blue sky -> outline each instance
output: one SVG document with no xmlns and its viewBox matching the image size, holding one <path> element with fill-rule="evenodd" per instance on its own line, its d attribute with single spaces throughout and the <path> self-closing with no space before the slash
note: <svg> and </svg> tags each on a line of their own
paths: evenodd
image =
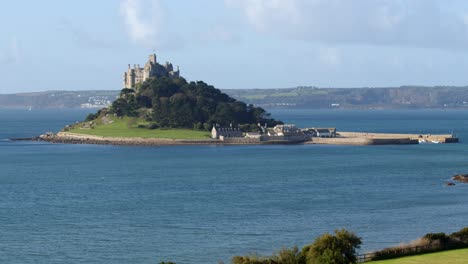
<svg viewBox="0 0 468 264">
<path fill-rule="evenodd" d="M 63 1 L 59 0 L 25 1 L 18 0 L 4 2 L 0 11 L 0 76 L 2 81 L 0 93 L 53 90 L 121 89 L 122 75 L 128 64 L 144 64 L 149 54 L 155 50 L 161 62 L 170 61 L 180 66 L 182 75 L 189 80 L 203 80 L 220 88 L 280 88 L 306 85 L 324 87 L 373 87 L 411 85 L 468 85 L 468 1 L 456 0 L 255 0 L 99 0 Z"/>
</svg>

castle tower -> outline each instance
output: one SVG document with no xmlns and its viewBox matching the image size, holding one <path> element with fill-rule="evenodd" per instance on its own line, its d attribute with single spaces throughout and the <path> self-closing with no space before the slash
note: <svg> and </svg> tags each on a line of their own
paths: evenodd
<svg viewBox="0 0 468 264">
<path fill-rule="evenodd" d="M 149 56 L 149 62 L 153 64 L 156 64 L 157 63 L 157 59 L 156 54 L 153 54 Z"/>
<path fill-rule="evenodd" d="M 181 77 L 178 65 L 176 72 L 171 62 L 167 62 L 163 65 L 157 63 L 157 59 L 156 54 L 151 54 L 148 61 L 142 69 L 139 64 L 133 64 L 133 69 L 129 63 L 127 73 L 124 73 L 123 80 L 124 88 L 134 88 L 136 84 L 141 83 L 153 77 L 155 78 L 164 76 L 171 77 Z"/>
</svg>

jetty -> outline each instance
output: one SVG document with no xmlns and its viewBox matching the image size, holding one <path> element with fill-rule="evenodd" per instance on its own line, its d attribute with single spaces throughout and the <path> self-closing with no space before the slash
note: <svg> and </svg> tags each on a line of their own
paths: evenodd
<svg viewBox="0 0 468 264">
<path fill-rule="evenodd" d="M 307 144 L 326 144 L 349 145 L 382 145 L 415 144 L 434 143 L 432 144 L 445 143 L 458 143 L 459 139 L 451 134 L 407 134 L 385 133 L 349 132 L 338 132 L 335 137 L 313 137 L 308 141 L 304 142 Z"/>
</svg>

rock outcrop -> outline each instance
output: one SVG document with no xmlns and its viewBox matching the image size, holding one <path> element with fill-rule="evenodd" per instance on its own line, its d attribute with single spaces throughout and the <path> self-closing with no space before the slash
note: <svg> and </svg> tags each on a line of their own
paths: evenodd
<svg viewBox="0 0 468 264">
<path fill-rule="evenodd" d="M 459 174 L 454 176 L 453 175 L 452 180 L 454 180 L 464 183 L 468 183 L 468 174 Z"/>
</svg>

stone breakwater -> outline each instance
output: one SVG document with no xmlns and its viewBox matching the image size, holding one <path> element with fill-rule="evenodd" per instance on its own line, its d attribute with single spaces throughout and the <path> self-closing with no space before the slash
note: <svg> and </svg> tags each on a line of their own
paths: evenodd
<svg viewBox="0 0 468 264">
<path fill-rule="evenodd" d="M 12 139 L 15 140 L 30 140 L 43 141 L 55 143 L 78 144 L 120 145 L 151 146 L 178 145 L 254 145 L 277 144 L 322 144 L 345 145 L 390 145 L 417 144 L 424 140 L 424 142 L 436 141 L 438 143 L 453 143 L 458 142 L 458 138 L 456 138 L 451 135 L 427 135 L 405 134 L 364 133 L 352 132 L 340 132 L 336 138 L 329 138 L 313 137 L 309 139 L 297 140 L 271 140 L 261 141 L 257 139 L 239 138 L 226 138 L 226 140 L 213 139 L 191 140 L 177 139 L 125 137 L 106 137 L 89 135 L 66 132 L 60 132 L 56 134 L 52 133 L 47 133 L 35 138 L 21 139 Z"/>
<path fill-rule="evenodd" d="M 362 138 L 372 140 L 382 141 L 387 139 L 396 140 L 414 140 L 418 142 L 439 143 L 457 143 L 459 139 L 450 134 L 439 134 L 435 135 L 429 134 L 407 134 L 385 133 L 376 133 L 354 132 L 339 132 L 338 136 L 345 138 Z"/>
</svg>

